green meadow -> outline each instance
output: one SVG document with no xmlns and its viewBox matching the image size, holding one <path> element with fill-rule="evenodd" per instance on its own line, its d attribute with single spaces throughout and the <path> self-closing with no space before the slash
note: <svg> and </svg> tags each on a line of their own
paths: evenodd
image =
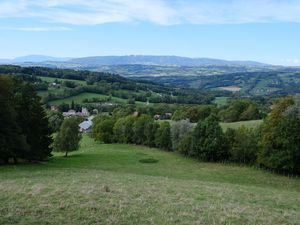
<svg viewBox="0 0 300 225">
<path fill-rule="evenodd" d="M 226 131 L 228 128 L 237 129 L 240 127 L 245 126 L 247 128 L 256 128 L 260 126 L 262 124 L 263 120 L 248 120 L 250 121 L 245 121 L 233 122 L 229 123 L 221 122 L 220 124 L 223 130 Z"/>
<path fill-rule="evenodd" d="M 300 179 L 286 177 L 250 167 L 230 164 L 204 163 L 173 153 L 141 146 L 118 144 L 101 144 L 94 142 L 89 136 L 84 136 L 79 151 L 71 153 L 67 159 L 60 153 L 55 153 L 50 161 L 38 164 L 0 166 L 0 224 L 129 224 L 215 224 L 299 224 L 300 218 Z M 155 158 L 156 163 L 143 163 L 139 161 L 148 161 Z"/>
</svg>

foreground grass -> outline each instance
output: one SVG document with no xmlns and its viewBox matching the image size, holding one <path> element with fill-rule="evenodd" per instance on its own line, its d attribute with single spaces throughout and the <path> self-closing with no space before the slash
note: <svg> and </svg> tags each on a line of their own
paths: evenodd
<svg viewBox="0 0 300 225">
<path fill-rule="evenodd" d="M 106 145 L 97 144 L 85 136 L 80 151 L 72 153 L 70 158 L 65 158 L 60 154 L 56 154 L 50 162 L 44 164 L 30 165 L 6 166 L 0 167 L 0 224 L 167 224 L 299 224 L 300 218 L 300 180 L 285 177 L 246 167 L 208 163 L 201 163 L 175 154 L 139 146 L 121 145 L 116 144 Z M 139 163 L 139 159 L 152 158 L 157 159 L 158 163 L 148 164 Z"/>
</svg>

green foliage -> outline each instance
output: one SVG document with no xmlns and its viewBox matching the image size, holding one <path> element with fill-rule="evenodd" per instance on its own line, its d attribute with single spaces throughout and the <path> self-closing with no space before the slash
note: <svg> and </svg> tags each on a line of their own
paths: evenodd
<svg viewBox="0 0 300 225">
<path fill-rule="evenodd" d="M 183 109 L 176 110 L 172 118 L 172 120 L 179 121 L 177 120 L 188 119 L 193 123 L 197 123 L 199 120 L 203 120 L 208 117 L 211 113 L 215 113 L 217 112 L 217 108 L 214 106 L 202 105 L 204 106 L 194 106 Z"/>
<path fill-rule="evenodd" d="M 58 131 L 60 127 L 63 122 L 64 118 L 61 112 L 57 111 L 52 111 L 52 110 L 47 112 L 47 117 L 49 122 L 49 126 L 51 130 L 53 133 L 58 132 Z"/>
<path fill-rule="evenodd" d="M 99 115 L 93 119 L 93 127 L 92 125 L 93 136 L 95 139 L 95 140 L 106 143 L 112 143 L 114 140 L 113 128 L 114 128 L 115 121 L 112 117 Z"/>
<path fill-rule="evenodd" d="M 136 119 L 133 125 L 133 142 L 137 144 L 145 144 L 147 141 L 146 133 L 145 132 L 146 128 L 146 124 L 154 120 L 150 116 L 146 115 L 142 115 Z"/>
<path fill-rule="evenodd" d="M 170 126 L 169 122 L 162 122 L 157 130 L 155 134 L 155 142 L 157 147 L 166 150 L 171 150 L 172 148 L 171 135 Z"/>
<path fill-rule="evenodd" d="M 193 135 L 193 130 L 191 129 L 189 130 L 188 130 L 180 140 L 179 143 L 178 150 L 181 154 L 186 155 L 192 155 L 193 150 L 192 149 L 193 145 L 192 147 Z"/>
<path fill-rule="evenodd" d="M 126 116 L 128 117 L 119 118 L 114 125 L 113 130 L 115 141 L 119 143 L 133 143 L 133 134 L 134 136 L 133 129 L 133 124 L 135 120 L 135 117 L 131 116 Z"/>
<path fill-rule="evenodd" d="M 178 150 L 181 139 L 183 138 L 188 131 L 194 127 L 188 120 L 179 120 L 181 121 L 176 121 L 171 123 L 171 131 L 172 147 L 173 151 L 174 151 Z"/>
<path fill-rule="evenodd" d="M 199 121 L 193 132 L 192 145 L 192 150 L 191 155 L 201 160 L 206 161 L 214 161 L 223 160 L 227 158 L 227 151 L 225 138 L 221 128 L 215 115 L 211 115 L 203 121 Z"/>
<path fill-rule="evenodd" d="M 231 148 L 229 148 L 230 158 L 232 161 L 245 164 L 252 163 L 256 162 L 257 154 L 259 148 L 258 143 L 258 134 L 259 134 L 258 130 L 248 129 L 243 126 L 234 131 L 234 141 L 233 143 L 229 143 Z M 227 138 L 232 131 L 229 129 L 226 134 Z"/>
<path fill-rule="evenodd" d="M 42 160 L 51 156 L 51 148 L 49 147 L 52 141 L 50 134 L 51 134 L 45 112 L 40 103 L 40 99 L 36 94 L 34 88 L 29 83 L 24 83 L 19 79 L 0 76 L 0 121 L 1 125 L 0 132 L 0 160 L 1 160 L 7 163 L 12 157 L 16 163 L 18 159 L 35 160 Z"/>
<path fill-rule="evenodd" d="M 52 149 L 49 147 L 52 142 L 51 133 L 45 111 L 44 110 L 40 102 L 40 98 L 35 91 L 33 87 L 30 84 L 26 83 L 21 85 L 19 89 L 16 94 L 17 116 L 17 122 L 19 125 L 23 134 L 26 138 L 26 141 L 29 147 L 29 151 L 28 151 L 21 157 L 30 160 L 38 160 L 47 158 L 51 156 Z"/>
<path fill-rule="evenodd" d="M 261 119 L 261 116 L 257 104 L 249 100 L 245 99 L 240 99 L 232 102 L 230 104 L 227 109 L 220 111 L 219 115 L 224 122 L 232 122 L 239 121 L 254 120 Z"/>
<path fill-rule="evenodd" d="M 269 168 L 282 170 L 286 171 L 300 173 L 300 148 L 299 150 L 300 142 L 300 120 L 297 116 L 297 114 L 291 113 L 289 111 L 290 107 L 294 104 L 294 99 L 291 97 L 287 97 L 282 99 L 276 104 L 271 112 L 268 116 L 265 122 L 262 127 L 262 138 L 261 143 L 262 147 L 259 153 L 258 162 Z"/>
<path fill-rule="evenodd" d="M 156 137 L 155 135 L 160 126 L 157 122 L 152 120 L 147 123 L 146 123 L 145 127 L 144 134 L 146 138 L 145 145 L 151 147 L 155 147 L 156 145 Z"/>
<path fill-rule="evenodd" d="M 69 152 L 78 150 L 79 146 L 79 143 L 81 139 L 81 135 L 79 131 L 79 123 L 82 121 L 81 118 L 73 117 L 69 118 L 66 118 L 63 122 L 57 135 L 55 136 L 53 145 L 55 151 L 65 152 L 65 156 L 67 157 Z"/>
<path fill-rule="evenodd" d="M 1 123 L 0 130 L 0 159 L 7 163 L 12 156 L 15 160 L 20 155 L 20 151 L 28 151 L 28 147 L 26 142 L 25 137 L 21 132 L 21 130 L 16 120 L 17 114 L 15 106 L 14 92 L 13 91 L 14 88 L 12 80 L 7 77 L 0 76 L 0 125 Z"/>
</svg>

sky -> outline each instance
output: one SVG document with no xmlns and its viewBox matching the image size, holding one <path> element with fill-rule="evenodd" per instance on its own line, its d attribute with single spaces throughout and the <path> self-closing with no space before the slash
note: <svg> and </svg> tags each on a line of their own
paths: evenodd
<svg viewBox="0 0 300 225">
<path fill-rule="evenodd" d="M 231 60 L 251 60 L 280 65 L 300 66 L 300 0 L 143 0 L 0 0 L 0 58 L 12 58 L 26 55 L 37 54 L 60 57 L 76 57 L 114 55 L 175 55 L 180 56 L 217 58 Z"/>
</svg>

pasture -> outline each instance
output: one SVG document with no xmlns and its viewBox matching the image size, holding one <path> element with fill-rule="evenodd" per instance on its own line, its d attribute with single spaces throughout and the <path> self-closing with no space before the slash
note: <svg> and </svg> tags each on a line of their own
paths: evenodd
<svg viewBox="0 0 300 225">
<path fill-rule="evenodd" d="M 223 131 L 226 131 L 228 128 L 237 129 L 240 127 L 245 126 L 247 128 L 251 128 L 249 129 L 253 128 L 253 129 L 258 127 L 262 124 L 263 120 L 251 120 L 247 121 L 231 122 L 229 123 L 221 122 L 220 125 L 222 127 Z"/>
<path fill-rule="evenodd" d="M 300 179 L 286 177 L 249 167 L 236 165 L 201 162 L 181 156 L 175 153 L 167 152 L 140 146 L 117 144 L 100 144 L 95 142 L 87 136 L 83 137 L 80 150 L 70 154 L 70 158 L 65 158 L 62 153 L 56 153 L 50 161 L 39 164 L 0 166 L 0 224 L 127 224 L 264 224 L 299 224 L 300 218 Z M 156 163 L 141 163 L 152 161 Z"/>
</svg>

